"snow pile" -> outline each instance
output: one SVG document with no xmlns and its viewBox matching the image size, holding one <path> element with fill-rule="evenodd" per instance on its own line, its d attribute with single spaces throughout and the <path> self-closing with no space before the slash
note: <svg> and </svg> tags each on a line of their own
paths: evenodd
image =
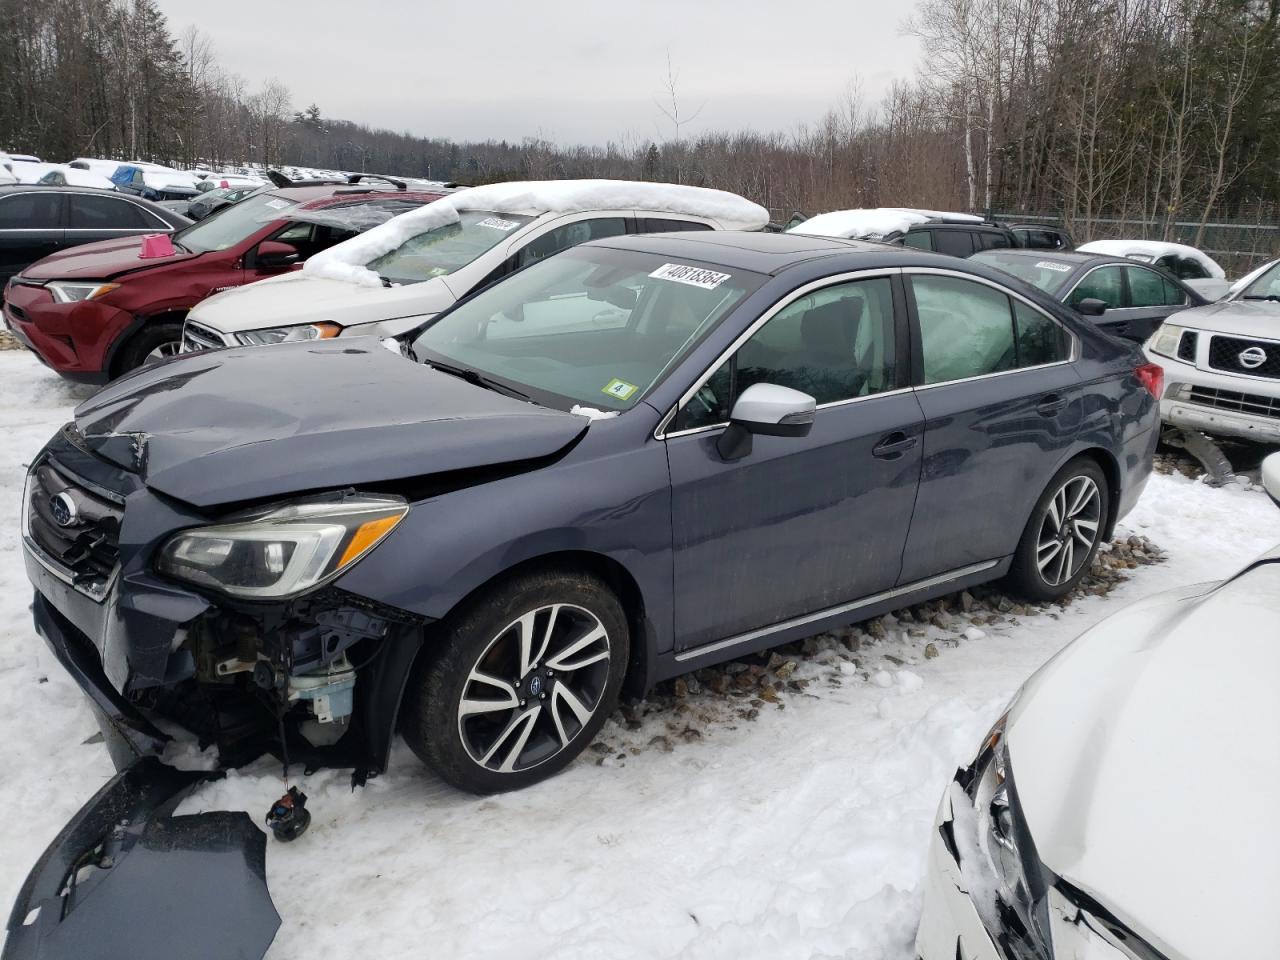
<svg viewBox="0 0 1280 960">
<path fill-rule="evenodd" d="M 786 232 L 814 236 L 862 239 L 879 239 L 894 233 L 905 233 L 911 226 L 932 221 L 973 222 L 982 222 L 982 218 L 975 215 L 908 208 L 878 208 L 833 211 L 817 215 L 791 228 Z"/>
<path fill-rule="evenodd" d="M 89 187 L 110 190 L 115 188 L 109 177 L 93 171 L 72 167 L 66 164 L 52 166 L 52 171 L 60 172 L 63 176 L 67 185 L 81 187 Z"/>
<path fill-rule="evenodd" d="M 571 213 L 598 210 L 632 210 L 701 216 L 718 222 L 723 229 L 758 230 L 768 224 L 768 210 L 735 194 L 706 188 L 658 183 L 607 180 L 561 180 L 500 183 L 471 188 L 403 214 L 374 229 L 319 253 L 305 262 L 304 271 L 307 275 L 380 287 L 381 279 L 364 265 L 388 253 L 418 235 L 458 221 L 460 211 L 480 211 L 538 216 L 548 213 Z"/>
<path fill-rule="evenodd" d="M 1226 275 L 1224 270 L 1218 263 L 1198 249 L 1185 245 L 1169 242 L 1121 239 L 1092 241 L 1076 248 L 1077 252 L 1102 254 L 1112 256 L 1148 258 L 1151 262 L 1170 255 L 1191 259 L 1199 262 L 1214 279 L 1223 279 Z"/>
</svg>

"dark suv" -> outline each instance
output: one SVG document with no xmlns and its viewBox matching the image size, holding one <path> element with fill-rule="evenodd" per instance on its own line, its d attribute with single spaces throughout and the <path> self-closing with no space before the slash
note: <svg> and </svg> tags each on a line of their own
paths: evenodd
<svg viewBox="0 0 1280 960">
<path fill-rule="evenodd" d="M 960 257 L 967 257 L 984 250 L 1017 247 L 1019 243 L 1017 237 L 1008 227 L 992 222 L 954 222 L 939 220 L 913 226 L 903 235 L 897 238 L 885 238 L 891 242 L 900 242 L 905 246 Z"/>
</svg>

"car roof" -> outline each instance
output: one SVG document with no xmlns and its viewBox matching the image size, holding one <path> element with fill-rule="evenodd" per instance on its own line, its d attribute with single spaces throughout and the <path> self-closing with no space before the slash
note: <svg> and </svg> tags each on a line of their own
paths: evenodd
<svg viewBox="0 0 1280 960">
<path fill-rule="evenodd" d="M 762 274 L 776 275 L 790 268 L 819 259 L 844 255 L 855 263 L 862 259 L 861 266 L 872 267 L 903 264 L 904 259 L 918 261 L 921 266 L 957 266 L 966 263 L 962 259 L 879 242 L 812 236 L 803 234 L 730 231 L 700 231 L 617 236 L 589 242 L 583 246 L 604 247 L 697 260 Z"/>
<path fill-rule="evenodd" d="M 376 200 L 405 200 L 427 203 L 442 198 L 448 194 L 437 192 L 384 189 L 342 184 L 336 185 L 279 188 L 270 191 L 270 195 L 303 204 L 306 209 L 315 209 L 341 202 L 354 203 Z"/>
<path fill-rule="evenodd" d="M 52 184 L 9 184 L 0 186 L 0 195 L 19 192 L 30 192 L 34 191 L 56 193 L 96 195 L 107 195 L 123 197 L 136 201 L 142 198 L 118 192 L 112 189 L 72 185 Z"/>
<path fill-rule="evenodd" d="M 973 254 L 986 262 L 985 254 L 1043 260 L 1052 260 L 1080 265 L 1091 264 L 1113 263 L 1127 265 L 1154 266 L 1129 258 L 1111 255 L 1072 251 L 1060 251 L 1037 249 L 1013 248 L 1004 248 L 983 251 Z"/>
</svg>

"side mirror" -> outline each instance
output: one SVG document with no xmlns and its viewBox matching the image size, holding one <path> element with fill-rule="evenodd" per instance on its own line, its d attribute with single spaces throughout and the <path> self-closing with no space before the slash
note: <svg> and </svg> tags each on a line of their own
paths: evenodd
<svg viewBox="0 0 1280 960">
<path fill-rule="evenodd" d="M 271 269 L 287 267 L 297 263 L 300 258 L 299 250 L 294 246 L 285 242 L 268 240 L 258 244 L 253 265 L 261 269 Z"/>
<path fill-rule="evenodd" d="M 816 416 L 816 401 L 814 397 L 790 388 L 774 384 L 758 383 L 749 387 L 739 396 L 730 413 L 730 423 L 717 442 L 717 451 L 725 461 L 737 460 L 749 455 L 752 449 L 752 438 L 755 434 L 786 437 L 803 437 L 809 434 Z"/>
<path fill-rule="evenodd" d="M 1085 316 L 1102 316 L 1108 308 L 1108 304 L 1106 302 L 1096 298 L 1085 298 L 1078 303 L 1075 307 L 1076 311 Z"/>
<path fill-rule="evenodd" d="M 1263 460 L 1261 468 L 1261 478 L 1264 489 L 1275 504 L 1280 507 L 1280 453 L 1273 453 Z"/>
</svg>

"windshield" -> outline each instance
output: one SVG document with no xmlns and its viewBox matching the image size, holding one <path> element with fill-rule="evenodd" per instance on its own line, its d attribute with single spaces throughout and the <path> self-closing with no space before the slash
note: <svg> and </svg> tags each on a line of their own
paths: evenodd
<svg viewBox="0 0 1280 960">
<path fill-rule="evenodd" d="M 462 211 L 459 222 L 438 227 L 412 237 L 399 247 L 367 264 L 368 268 L 394 283 L 411 284 L 449 274 L 465 266 L 531 221 L 531 217 L 512 214 L 497 214 L 485 211 Z"/>
<path fill-rule="evenodd" d="M 1244 288 L 1239 295 L 1239 299 L 1248 300 L 1267 300 L 1280 301 L 1280 261 L 1259 275 L 1257 279 Z"/>
<path fill-rule="evenodd" d="M 565 409 L 574 404 L 605 410 L 625 410 L 635 405 L 683 355 L 765 279 L 756 274 L 669 260 L 663 256 L 580 246 L 531 266 L 461 304 L 427 327 L 412 343 L 413 356 L 420 361 L 462 368 L 495 380 L 545 404 Z"/>
<path fill-rule="evenodd" d="M 1076 269 L 1075 265 L 1055 259 L 1051 256 L 1035 257 L 993 252 L 980 252 L 971 258 L 976 262 L 987 264 L 1031 284 L 1043 291 L 1052 295 L 1057 293 Z"/>
<path fill-rule="evenodd" d="M 212 216 L 176 234 L 174 238 L 176 244 L 193 252 L 199 253 L 226 250 L 258 232 L 270 221 L 283 218 L 288 210 L 298 205 L 293 201 L 268 194 L 251 197 L 237 204 L 224 207 Z"/>
</svg>

